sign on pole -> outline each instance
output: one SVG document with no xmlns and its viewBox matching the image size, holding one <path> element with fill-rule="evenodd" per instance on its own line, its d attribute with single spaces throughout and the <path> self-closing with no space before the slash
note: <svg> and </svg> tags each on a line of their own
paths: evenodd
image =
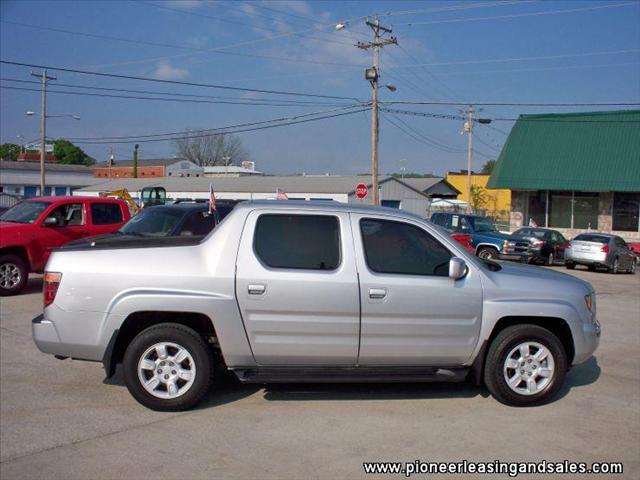
<svg viewBox="0 0 640 480">
<path fill-rule="evenodd" d="M 358 199 L 364 199 L 368 194 L 368 189 L 367 185 L 363 183 L 360 183 L 356 185 L 355 194 Z"/>
</svg>

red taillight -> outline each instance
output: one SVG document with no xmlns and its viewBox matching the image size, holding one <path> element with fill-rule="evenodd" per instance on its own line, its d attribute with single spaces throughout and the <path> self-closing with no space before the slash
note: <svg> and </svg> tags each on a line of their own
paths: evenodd
<svg viewBox="0 0 640 480">
<path fill-rule="evenodd" d="M 601 252 L 605 253 L 609 253 L 609 249 L 608 245 L 606 245 L 601 248 Z"/>
<path fill-rule="evenodd" d="M 43 280 L 44 307 L 46 307 L 53 303 L 62 277 L 62 273 L 52 272 L 45 272 Z"/>
<path fill-rule="evenodd" d="M 571 248 L 571 244 L 570 243 L 566 243 L 564 246 L 565 249 L 569 249 Z"/>
</svg>

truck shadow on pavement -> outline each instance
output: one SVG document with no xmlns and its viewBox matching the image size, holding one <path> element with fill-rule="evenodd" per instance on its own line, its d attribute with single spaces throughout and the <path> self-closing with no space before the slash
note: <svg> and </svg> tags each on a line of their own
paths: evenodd
<svg viewBox="0 0 640 480">
<path fill-rule="evenodd" d="M 263 399 L 270 401 L 318 401 L 387 400 L 428 399 L 491 397 L 485 386 L 474 386 L 471 382 L 451 383 L 432 382 L 422 383 L 339 383 L 331 384 L 319 383 L 279 384 L 242 384 L 228 374 L 223 380 L 217 382 L 205 399 L 193 409 L 200 410 L 235 402 L 263 390 Z M 592 357 L 585 362 L 575 366 L 568 372 L 565 383 L 551 403 L 565 397 L 572 389 L 595 383 L 602 373 L 596 358 Z M 125 386 L 120 364 L 114 376 L 108 379 L 104 378 L 103 384 Z"/>
</svg>

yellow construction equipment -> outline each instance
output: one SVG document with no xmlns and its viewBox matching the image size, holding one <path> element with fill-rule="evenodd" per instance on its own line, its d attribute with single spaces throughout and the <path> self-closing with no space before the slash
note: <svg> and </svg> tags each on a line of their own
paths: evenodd
<svg viewBox="0 0 640 480">
<path fill-rule="evenodd" d="M 99 192 L 99 197 L 111 197 L 121 199 L 127 203 L 131 214 L 134 215 L 138 213 L 144 206 L 164 205 L 166 200 L 166 188 L 155 186 L 153 187 L 146 187 L 141 190 L 139 197 L 141 200 L 141 205 L 138 205 L 130 194 L 127 189 L 121 189 L 110 191 Z"/>
</svg>

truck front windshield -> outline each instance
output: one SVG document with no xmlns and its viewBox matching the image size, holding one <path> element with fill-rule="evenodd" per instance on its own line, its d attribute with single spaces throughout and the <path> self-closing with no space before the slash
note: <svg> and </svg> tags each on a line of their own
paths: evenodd
<svg viewBox="0 0 640 480">
<path fill-rule="evenodd" d="M 475 232 L 479 233 L 484 232 L 494 232 L 498 231 L 495 226 L 489 219 L 480 217 L 470 218 Z"/>
<path fill-rule="evenodd" d="M 0 217 L 0 221 L 7 222 L 33 224 L 38 218 L 51 204 L 50 202 L 34 201 L 25 201 L 17 204 L 5 212 Z"/>
<path fill-rule="evenodd" d="M 152 207 L 144 210 L 133 218 L 118 231 L 122 234 L 144 236 L 169 236 L 175 228 L 183 216 L 183 212 L 181 211 L 162 208 L 154 208 Z"/>
</svg>

